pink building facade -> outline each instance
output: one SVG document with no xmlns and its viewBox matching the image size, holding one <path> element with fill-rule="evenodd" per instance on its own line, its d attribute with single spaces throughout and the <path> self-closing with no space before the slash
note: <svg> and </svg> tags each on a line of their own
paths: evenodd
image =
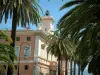
<svg viewBox="0 0 100 75">
<path fill-rule="evenodd" d="M 13 75 L 17 75 L 18 73 L 18 68 L 19 70 L 19 75 L 57 75 L 57 58 L 50 54 L 48 54 L 46 50 L 48 46 L 48 34 L 54 34 L 50 31 L 54 31 L 53 18 L 53 17 L 48 14 L 47 14 L 41 18 L 41 22 L 39 28 L 36 30 L 35 31 L 31 30 L 17 30 L 16 33 L 16 40 L 15 53 L 17 57 L 17 60 L 14 61 L 14 71 Z M 65 69 L 65 64 L 63 60 L 62 65 L 63 63 L 62 70 L 62 75 L 64 75 Z M 69 72 L 70 68 L 70 64 L 68 61 L 68 70 L 69 74 L 67 75 L 70 75 L 70 70 Z M 0 40 L 0 43 L 7 43 L 7 41 L 5 40 Z M 10 30 L 9 30 L 7 32 L 10 36 L 11 32 Z"/>
</svg>

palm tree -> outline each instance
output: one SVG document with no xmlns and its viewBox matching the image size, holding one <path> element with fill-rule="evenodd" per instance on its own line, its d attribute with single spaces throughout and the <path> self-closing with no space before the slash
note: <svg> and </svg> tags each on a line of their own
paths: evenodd
<svg viewBox="0 0 100 75">
<path fill-rule="evenodd" d="M 3 5 L 5 6 L 0 5 L 2 10 L 0 12 L 0 22 L 2 22 L 2 18 L 5 17 L 5 22 L 6 24 L 9 14 L 12 19 L 12 30 L 11 37 L 13 41 L 12 45 L 14 48 L 15 44 L 15 40 L 16 32 L 15 34 L 16 30 L 16 28 L 20 23 L 22 27 L 25 27 L 30 24 L 30 23 L 35 24 L 37 25 L 40 20 L 39 12 L 38 11 L 38 7 L 39 7 L 35 0 L 25 0 L 27 1 L 21 0 L 14 0 L 12 1 L 8 0 L 5 0 L 1 1 L 0 0 L 1 3 L 0 4 L 2 4 L 3 1 L 4 4 Z"/>
<path fill-rule="evenodd" d="M 67 64 L 69 57 L 70 54 L 74 47 L 71 42 L 70 42 L 68 38 L 64 39 L 61 38 L 60 34 L 57 34 L 60 32 L 55 32 L 54 35 L 50 35 L 49 38 L 50 41 L 48 47 L 47 46 L 47 51 L 51 53 L 51 54 L 56 56 L 58 59 L 58 75 L 60 75 L 60 62 L 61 58 L 65 58 L 66 62 L 66 70 L 65 75 L 67 75 Z"/>
<path fill-rule="evenodd" d="M 71 39 L 76 43 L 79 42 L 78 47 L 81 53 L 83 53 L 81 52 L 88 54 L 85 56 L 89 56 L 86 58 L 90 60 L 88 62 L 90 66 L 91 62 L 93 64 L 94 62 L 93 61 L 98 59 L 99 55 L 98 53 L 99 51 L 99 47 L 100 47 L 98 42 L 98 38 L 100 33 L 99 29 L 100 31 L 100 13 L 99 15 L 100 9 L 100 5 L 99 5 L 97 0 L 81 0 L 83 1 L 79 0 L 79 1 L 74 0 L 64 5 L 61 9 L 63 9 L 67 7 L 78 3 L 79 4 L 75 6 L 71 9 L 73 10 L 71 10 L 62 17 L 58 23 L 58 26 L 61 31 L 62 35 L 64 38 L 68 36 L 69 34 L 71 35 Z M 98 62 L 95 62 L 96 66 L 95 64 L 95 68 L 89 68 L 89 72 L 90 72 L 94 73 L 98 71 L 99 69 L 97 65 L 100 65 Z"/>
<path fill-rule="evenodd" d="M 72 75 L 72 61 L 74 63 L 73 70 L 73 75 L 76 75 L 76 59 L 77 61 L 76 57 L 77 59 L 76 55 L 75 51 L 76 53 L 76 47 L 72 52 L 70 56 L 70 61 L 71 59 L 70 66 L 70 75 Z M 77 45 L 76 44 L 76 46 L 77 46 Z"/>
<path fill-rule="evenodd" d="M 7 35 L 5 31 L 1 30 L 0 31 L 0 39 L 5 39 L 9 41 L 11 44 L 12 40 L 8 35 Z"/>
<path fill-rule="evenodd" d="M 72 75 L 72 60 L 70 60 L 70 75 Z"/>
<path fill-rule="evenodd" d="M 13 63 L 11 59 L 10 58 L 11 56 L 14 60 L 16 58 L 15 51 L 13 47 L 7 44 L 0 44 L 0 61 L 4 62 L 1 64 L 0 65 L 2 68 L 4 63 L 5 64 L 7 65 L 8 63 L 8 65 L 12 72 L 13 70 Z M 2 69 L 3 71 L 3 68 Z"/>
<path fill-rule="evenodd" d="M 13 63 L 11 59 L 9 58 L 12 57 L 14 59 L 16 59 L 15 51 L 13 47 L 7 44 L 0 44 L 0 61 L 2 61 L 2 63 L 0 63 L 1 70 L 0 74 L 1 73 L 5 72 L 3 71 L 5 70 L 3 65 L 5 64 L 8 65 L 12 72 L 13 70 Z M 7 42 L 12 42 L 11 38 L 6 34 L 5 33 L 5 32 L 0 30 L 0 38 L 1 40 L 4 39 L 9 41 Z M 1 75 L 2 75 L 3 74 L 1 74 Z"/>
<path fill-rule="evenodd" d="M 73 75 L 76 75 L 76 61 L 74 61 L 74 64 Z"/>
<path fill-rule="evenodd" d="M 56 36 L 53 35 L 49 37 L 53 40 L 52 41 L 51 43 L 51 39 L 49 45 L 47 48 L 47 51 L 48 53 L 51 52 L 53 56 L 54 54 L 58 59 L 58 75 L 60 75 L 60 64 L 61 56 L 61 52 L 58 46 L 59 44 L 58 45 L 58 40 Z"/>
<path fill-rule="evenodd" d="M 39 6 L 35 0 L 0 0 L 0 22 L 2 22 L 2 19 L 4 16 L 5 22 L 6 23 L 9 17 L 9 14 L 12 19 L 12 28 L 11 37 L 13 42 L 11 44 L 12 47 L 15 47 L 15 41 L 16 33 L 16 29 L 19 24 L 21 24 L 22 27 L 25 27 L 30 24 L 30 23 L 35 24 L 37 25 L 40 20 L 40 18 L 38 10 Z M 11 74 L 10 70 L 8 66 L 8 75 L 12 75 L 12 72 Z M 13 61 L 13 60 L 11 57 L 12 61 Z"/>
</svg>

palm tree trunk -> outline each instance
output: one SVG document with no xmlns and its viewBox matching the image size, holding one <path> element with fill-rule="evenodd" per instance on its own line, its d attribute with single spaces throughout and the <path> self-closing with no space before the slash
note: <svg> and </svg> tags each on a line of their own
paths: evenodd
<svg viewBox="0 0 100 75">
<path fill-rule="evenodd" d="M 65 75 L 68 75 L 68 73 L 67 69 L 68 71 L 67 67 L 68 59 L 66 57 L 66 64 L 64 65 L 66 65 L 65 69 L 66 67 L 65 71 Z"/>
<path fill-rule="evenodd" d="M 76 62 L 74 60 L 74 70 L 73 75 L 76 75 Z"/>
<path fill-rule="evenodd" d="M 60 58 L 58 58 L 58 75 L 60 75 Z"/>
<path fill-rule="evenodd" d="M 81 71 L 81 75 L 83 75 L 83 71 Z"/>
<path fill-rule="evenodd" d="M 63 70 L 62 65 L 62 60 L 61 60 L 60 64 L 61 68 L 60 66 L 61 74 L 62 75 L 63 71 L 62 68 Z"/>
<path fill-rule="evenodd" d="M 80 75 L 80 64 L 78 64 L 78 75 Z"/>
<path fill-rule="evenodd" d="M 70 75 L 72 75 L 72 59 L 70 62 Z"/>
<path fill-rule="evenodd" d="M 13 11 L 14 12 L 13 15 L 12 26 L 11 37 L 13 42 L 10 44 L 12 47 L 15 47 L 15 41 L 16 33 L 17 21 L 17 9 L 15 7 Z M 13 74 L 13 70 L 12 72 L 9 66 L 8 65 L 7 75 L 12 75 Z M 13 57 L 10 57 L 11 60 L 14 61 Z"/>
</svg>

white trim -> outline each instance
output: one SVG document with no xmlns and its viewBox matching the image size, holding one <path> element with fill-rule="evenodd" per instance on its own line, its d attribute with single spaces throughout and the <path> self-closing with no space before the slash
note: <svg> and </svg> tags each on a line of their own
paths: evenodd
<svg viewBox="0 0 100 75">
<path fill-rule="evenodd" d="M 34 57 L 37 56 L 39 56 L 39 52 L 40 44 L 40 36 L 35 36 L 35 48 L 34 53 Z"/>
<path fill-rule="evenodd" d="M 34 60 L 20 60 L 20 63 L 34 63 Z M 18 63 L 18 61 L 14 61 L 14 63 Z"/>
<path fill-rule="evenodd" d="M 14 47 L 19 47 L 20 49 L 20 46 L 16 46 Z"/>
</svg>

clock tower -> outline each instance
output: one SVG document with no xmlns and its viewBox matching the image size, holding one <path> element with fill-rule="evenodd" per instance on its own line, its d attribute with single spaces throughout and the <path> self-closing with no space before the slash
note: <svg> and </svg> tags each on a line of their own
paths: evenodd
<svg viewBox="0 0 100 75">
<path fill-rule="evenodd" d="M 48 10 L 47 10 L 44 16 L 40 18 L 42 19 L 41 20 L 39 30 L 42 30 L 45 34 L 49 35 L 48 34 L 52 33 L 53 30 L 54 32 L 54 24 L 53 26 L 54 19 L 53 18 L 50 14 Z"/>
</svg>

